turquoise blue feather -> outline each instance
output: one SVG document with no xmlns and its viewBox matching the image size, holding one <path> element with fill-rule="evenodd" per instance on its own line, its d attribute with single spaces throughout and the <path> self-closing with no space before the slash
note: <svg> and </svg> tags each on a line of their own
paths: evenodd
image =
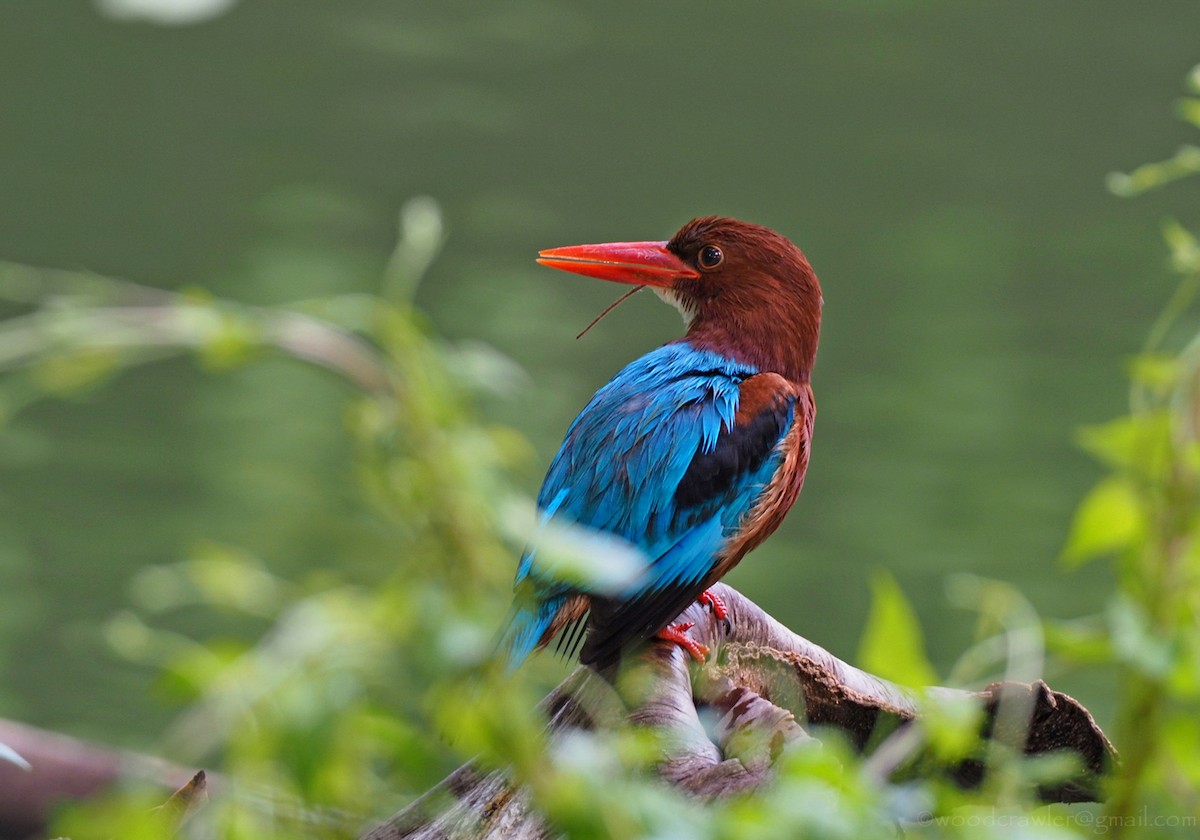
<svg viewBox="0 0 1200 840">
<path fill-rule="evenodd" d="M 712 570 L 722 549 L 737 530 L 781 464 L 783 453 L 775 448 L 754 467 L 740 471 L 716 496 L 697 498 L 686 492 L 687 504 L 676 495 L 696 456 L 713 453 L 722 434 L 733 428 L 739 405 L 739 385 L 759 371 L 743 362 L 680 341 L 668 344 L 632 362 L 596 393 L 569 428 L 538 495 L 538 504 L 546 518 L 576 523 L 623 537 L 643 552 L 646 564 L 643 572 L 626 591 L 601 594 L 617 600 L 632 600 L 668 588 L 694 585 Z M 523 555 L 516 579 L 520 597 L 506 631 L 506 651 L 511 668 L 517 666 L 542 642 L 556 615 L 579 586 L 562 582 L 536 564 L 536 544 Z M 784 437 L 794 420 L 794 399 L 786 405 L 778 426 L 768 430 L 770 446 Z"/>
</svg>

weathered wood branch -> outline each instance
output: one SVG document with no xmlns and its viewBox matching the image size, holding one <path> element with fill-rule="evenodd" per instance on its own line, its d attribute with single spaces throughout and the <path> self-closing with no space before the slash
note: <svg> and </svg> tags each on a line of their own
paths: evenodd
<svg viewBox="0 0 1200 840">
<path fill-rule="evenodd" d="M 554 730 L 603 728 L 625 720 L 663 732 L 667 746 L 658 769 L 664 779 L 702 798 L 719 797 L 754 789 L 772 779 L 772 763 L 786 743 L 813 736 L 809 729 L 834 726 L 862 750 L 883 731 L 900 732 L 920 715 L 917 695 L 844 663 L 825 650 L 790 631 L 732 588 L 720 584 L 715 590 L 729 607 L 730 633 L 701 606 L 693 606 L 680 620 L 696 622 L 691 635 L 713 650 L 707 665 L 696 669 L 676 645 L 655 641 L 623 673 L 599 675 L 580 667 L 544 701 Z M 936 687 L 930 692 L 974 698 L 984 710 L 983 737 L 1000 741 L 1031 755 L 1063 750 L 1077 754 L 1081 770 L 1073 777 L 1039 791 L 1047 802 L 1077 802 L 1098 800 L 1098 780 L 1116 758 L 1113 747 L 1083 705 L 1039 681 L 1031 685 L 995 683 L 976 693 Z M 417 801 L 365 835 L 365 840 L 549 840 L 555 836 L 530 806 L 528 797 L 499 771 L 488 772 L 468 763 Z M 961 787 L 980 784 L 986 768 L 978 761 L 969 761 L 941 769 Z M 711 735 L 700 722 L 705 709 L 717 712 L 719 722 Z M 888 773 L 895 765 L 880 762 Z"/>
<path fill-rule="evenodd" d="M 693 607 L 680 618 L 697 623 L 691 635 L 712 649 L 708 664 L 698 669 L 676 645 L 654 642 L 619 674 L 598 674 L 580 667 L 543 701 L 553 730 L 611 728 L 631 722 L 663 733 L 664 752 L 658 769 L 663 778 L 698 797 L 711 798 L 749 791 L 773 779 L 773 762 L 786 744 L 820 735 L 820 727 L 837 728 L 859 749 L 878 746 L 881 731 L 897 739 L 919 715 L 918 698 L 912 693 L 844 663 L 820 647 L 795 634 L 731 588 L 716 587 L 729 609 L 729 633 L 703 607 Z M 153 759 L 113 751 L 15 723 L 0 721 L 0 743 L 8 743 L 31 764 L 28 770 L 0 761 L 0 840 L 37 836 L 58 802 L 95 797 L 123 779 L 157 780 L 167 789 L 188 788 L 194 772 Z M 1081 770 L 1073 777 L 1040 791 L 1045 801 L 1076 802 L 1098 799 L 1097 781 L 1116 757 L 1113 748 L 1083 705 L 1039 682 L 1030 685 L 994 684 L 976 693 L 935 687 L 931 692 L 974 698 L 985 711 L 982 735 L 1034 755 L 1062 750 L 1077 754 Z M 501 771 L 489 772 L 469 762 L 416 802 L 364 835 L 365 840 L 449 840 L 549 840 L 555 836 L 530 806 L 528 796 Z M 937 769 L 965 788 L 978 784 L 986 771 L 981 763 L 972 761 Z M 881 776 L 895 771 L 896 761 L 874 762 Z M 704 727 L 701 717 L 716 715 L 716 727 Z"/>
<path fill-rule="evenodd" d="M 181 794 L 170 807 L 175 810 L 185 798 L 190 804 L 192 791 L 203 790 L 203 777 L 197 783 L 195 772 L 144 755 L 114 750 L 55 733 L 7 720 L 0 720 L 0 742 L 8 745 L 28 763 L 28 768 L 0 761 L 0 839 L 41 836 L 54 808 L 65 801 L 84 800 L 100 795 L 121 781 L 140 780 L 162 785 L 166 789 L 175 789 Z"/>
</svg>

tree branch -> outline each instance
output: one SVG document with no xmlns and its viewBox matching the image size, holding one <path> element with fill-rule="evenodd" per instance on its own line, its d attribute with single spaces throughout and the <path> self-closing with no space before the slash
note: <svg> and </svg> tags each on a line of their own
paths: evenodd
<svg viewBox="0 0 1200 840">
<path fill-rule="evenodd" d="M 0 719 L 0 742 L 9 746 L 29 764 L 28 768 L 0 761 L 0 839 L 36 837 L 43 833 L 54 809 L 65 801 L 89 799 L 100 795 L 122 781 L 138 780 L 156 783 L 168 788 L 191 792 L 196 772 L 147 756 L 115 750 L 84 742 L 71 737 Z"/>
<path fill-rule="evenodd" d="M 679 618 L 696 623 L 690 635 L 713 650 L 705 667 L 693 670 L 685 653 L 673 643 L 653 642 L 621 675 L 598 675 L 580 667 L 544 701 L 554 730 L 604 728 L 621 717 L 664 733 L 667 746 L 658 770 L 666 780 L 700 797 L 711 798 L 749 791 L 772 779 L 772 763 L 787 743 L 811 737 L 808 727 L 838 728 L 861 751 L 883 727 L 901 732 L 920 716 L 917 695 L 846 664 L 822 648 L 793 633 L 735 590 L 720 584 L 715 589 L 727 606 L 732 627 L 729 635 L 705 609 L 695 604 Z M 1004 741 L 1029 755 L 1068 751 L 1078 755 L 1081 768 L 1075 776 L 1039 790 L 1047 802 L 1096 801 L 1099 778 L 1117 757 L 1113 747 L 1083 705 L 1039 681 L 1033 684 L 995 683 L 976 693 L 939 687 L 927 690 L 934 696 L 971 698 L 984 709 L 983 738 Z M 468 763 L 417 801 L 365 835 L 363 840 L 445 840 L 451 838 L 482 840 L 548 840 L 554 836 L 530 807 L 527 795 L 510 784 L 502 771 L 486 772 Z M 958 786 L 973 787 L 982 781 L 986 769 L 978 761 L 967 761 L 943 769 Z M 1015 717 L 997 713 L 1006 703 L 1024 711 L 1020 732 L 995 724 Z M 714 709 L 720 716 L 712 738 L 701 722 L 701 711 Z M 896 764 L 881 762 L 888 776 Z"/>
</svg>

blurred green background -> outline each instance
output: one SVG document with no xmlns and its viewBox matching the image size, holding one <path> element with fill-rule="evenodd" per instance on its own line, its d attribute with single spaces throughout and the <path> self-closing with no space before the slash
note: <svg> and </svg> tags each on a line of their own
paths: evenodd
<svg viewBox="0 0 1200 840">
<path fill-rule="evenodd" d="M 1170 109 L 1196 59 L 1200 9 L 1195 2 L 1004 2 L 655 3 L 243 0 L 216 17 L 178 26 L 114 13 L 136 2 L 0 3 L 0 257 L 267 303 L 374 288 L 394 241 L 397 209 L 417 194 L 440 202 L 450 237 L 417 296 L 433 330 L 454 342 L 486 342 L 528 372 L 517 389 L 482 406 L 488 419 L 515 427 L 534 443 L 517 483 L 532 495 L 574 412 L 627 360 L 679 334 L 678 316 L 646 294 L 626 304 L 578 342 L 573 336 L 616 295 L 612 287 L 536 268 L 536 249 L 579 242 L 664 238 L 696 214 L 730 214 L 776 227 L 806 250 L 825 287 L 825 321 L 815 386 L 820 411 L 807 487 L 784 527 L 727 579 L 792 627 L 844 657 L 853 656 L 867 608 L 870 569 L 889 567 L 917 606 L 935 663 L 945 669 L 971 640 L 973 617 L 948 605 L 943 580 L 960 569 L 1013 582 L 1045 616 L 1067 618 L 1100 609 L 1109 573 L 1097 563 L 1068 575 L 1056 563 L 1073 506 L 1100 471 L 1072 445 L 1073 429 L 1124 410 L 1124 364 L 1173 288 L 1160 233 L 1161 218 L 1182 206 L 1179 189 L 1122 202 L 1104 190 L 1105 173 L 1168 154 L 1190 134 Z M 129 581 L 140 568 L 177 559 L 205 539 L 247 547 L 284 576 L 337 563 L 362 514 L 341 418 L 347 385 L 282 359 L 218 377 L 185 360 L 154 364 L 82 399 L 38 402 L 0 431 L 0 714 L 116 743 L 150 744 L 173 709 L 150 669 L 115 657 L 104 639 L 104 621 L 130 604 Z M 1052 682 L 1105 716 L 1109 699 L 1095 675 L 1050 672 Z M 185 610 L 171 620 L 186 632 L 207 620 Z"/>
</svg>

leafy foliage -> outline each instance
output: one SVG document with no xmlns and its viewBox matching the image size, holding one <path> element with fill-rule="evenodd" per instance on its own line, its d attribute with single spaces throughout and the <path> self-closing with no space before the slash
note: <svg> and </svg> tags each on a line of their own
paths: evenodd
<svg viewBox="0 0 1200 840">
<path fill-rule="evenodd" d="M 936 672 L 926 658 L 920 626 L 916 614 L 905 598 L 896 580 L 887 572 L 879 570 L 872 580 L 873 606 L 867 622 L 858 659 L 863 668 L 883 678 L 909 686 L 927 686 L 937 683 Z"/>
<path fill-rule="evenodd" d="M 1081 431 L 1080 444 L 1112 471 L 1082 500 L 1062 556 L 1070 566 L 1108 558 L 1118 583 L 1104 614 L 1052 633 L 1057 649 L 1084 662 L 1111 662 L 1118 670 L 1119 714 L 1117 736 L 1124 749 L 1124 765 L 1113 781 L 1108 816 L 1120 826 L 1142 813 L 1196 813 L 1200 803 L 1200 763 L 1184 743 L 1195 743 L 1200 693 L 1200 483 L 1200 338 L 1192 338 L 1177 355 L 1164 350 L 1193 303 L 1200 284 L 1200 249 L 1193 235 L 1173 220 L 1164 227 L 1174 267 L 1183 277 L 1178 290 L 1154 328 L 1143 351 L 1131 364 L 1130 415 Z M 1172 161 L 1140 168 L 1129 178 L 1144 189 L 1196 172 L 1193 150 L 1184 149 Z M 1180 106 L 1184 117 L 1199 126 L 1200 99 L 1188 99 Z M 1193 90 L 1200 94 L 1199 67 L 1190 77 Z"/>
<path fill-rule="evenodd" d="M 1200 287 L 1200 248 L 1193 234 L 1173 219 L 1163 226 L 1173 268 L 1182 276 L 1178 289 L 1150 333 L 1142 352 L 1131 362 L 1130 414 L 1081 431 L 1080 444 L 1111 471 L 1084 499 L 1076 514 L 1062 557 L 1070 567 L 1107 558 L 1118 584 L 1103 615 L 1049 628 L 1054 649 L 1080 662 L 1112 664 L 1117 670 L 1118 716 L 1117 741 L 1123 748 L 1123 766 L 1113 779 L 1106 817 L 1114 827 L 1140 826 L 1139 815 L 1196 814 L 1200 808 L 1200 761 L 1187 745 L 1196 743 L 1200 687 L 1200 473 L 1200 337 L 1192 337 L 1177 354 L 1166 349 L 1185 328 L 1196 330 L 1190 308 Z M 1134 194 L 1200 172 L 1198 149 L 1188 146 L 1167 161 L 1110 177 L 1110 186 L 1120 194 Z M 1178 108 L 1184 119 L 1200 128 L 1200 98 L 1182 99 Z M 1189 76 L 1190 91 L 1200 95 L 1200 65 Z"/>
</svg>

